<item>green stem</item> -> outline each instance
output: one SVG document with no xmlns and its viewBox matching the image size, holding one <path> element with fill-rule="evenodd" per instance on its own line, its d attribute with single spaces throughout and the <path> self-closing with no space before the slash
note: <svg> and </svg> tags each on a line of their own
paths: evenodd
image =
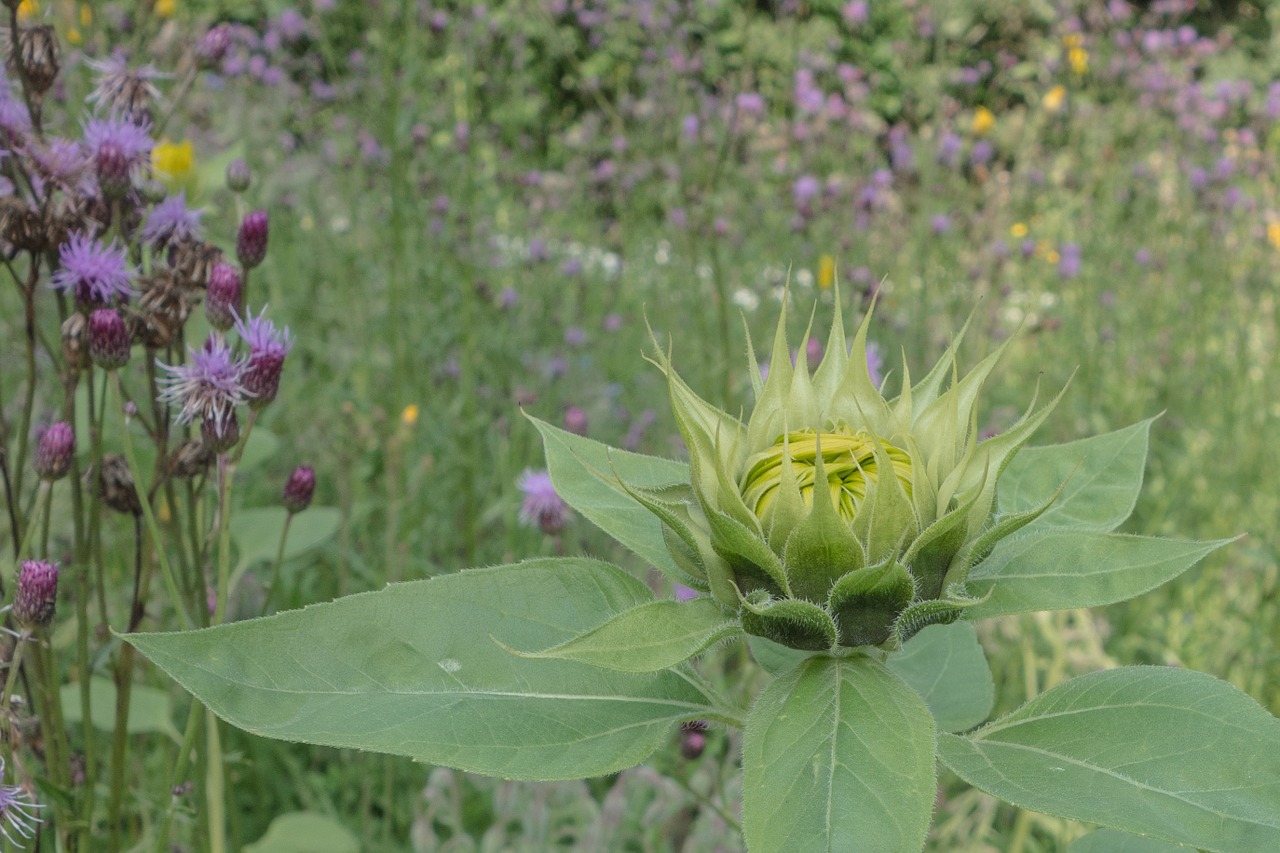
<svg viewBox="0 0 1280 853">
<path fill-rule="evenodd" d="M 676 775 L 672 778 L 699 803 L 711 809 L 725 821 L 728 826 L 741 835 L 742 829 L 740 822 L 721 805 L 706 795 L 698 791 L 680 776 Z"/>
<path fill-rule="evenodd" d="M 210 853 L 226 853 L 225 775 L 223 759 L 218 729 L 219 721 L 212 711 L 206 709 L 206 746 L 208 758 L 208 766 L 206 776 L 206 800 L 208 811 L 209 847 Z"/>
<path fill-rule="evenodd" d="M 9 662 L 9 666 L 2 693 L 0 693 L 0 725 L 3 731 L 3 737 L 4 767 L 14 767 L 12 758 L 13 740 L 11 733 L 12 724 L 11 699 L 22 661 L 23 652 L 30 636 L 28 632 L 24 630 L 15 644 L 13 655 Z"/>
<path fill-rule="evenodd" d="M 162 815 L 158 832 L 155 837 L 154 853 L 165 853 L 169 848 L 169 833 L 177 798 L 175 791 L 184 783 L 191 755 L 199 729 L 200 720 L 204 706 L 197 701 L 193 701 L 188 716 L 187 724 L 175 763 L 170 786 L 170 800 Z"/>
<path fill-rule="evenodd" d="M 282 530 L 274 563 L 272 567 L 270 584 L 264 596 L 260 616 L 267 615 L 269 607 L 279 581 L 280 568 L 282 563 L 289 530 L 294 513 L 289 511 L 286 516 L 286 520 Z"/>
<path fill-rule="evenodd" d="M 70 788 L 70 773 L 69 748 L 66 729 L 61 707 L 57 668 L 54 662 L 52 649 L 43 636 L 44 631 L 38 631 L 33 635 L 35 644 L 32 657 L 36 670 L 38 710 L 46 748 L 46 771 L 53 782 L 64 789 Z M 55 800 L 52 805 L 59 834 L 65 850 L 72 828 L 71 815 L 64 814 L 61 805 Z"/>
</svg>

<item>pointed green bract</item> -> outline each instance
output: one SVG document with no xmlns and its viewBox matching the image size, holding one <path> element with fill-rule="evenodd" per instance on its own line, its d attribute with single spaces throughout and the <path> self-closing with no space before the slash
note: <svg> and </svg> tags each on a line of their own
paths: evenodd
<svg viewBox="0 0 1280 853">
<path fill-rule="evenodd" d="M 882 664 L 862 655 L 835 658 L 818 654 L 776 679 L 760 695 L 748 716 L 743 745 L 744 793 L 744 834 L 751 853 L 793 853 L 797 851 L 858 851 L 862 853 L 918 853 L 924 844 L 936 794 L 933 720 L 921 697 Z"/>
<path fill-rule="evenodd" d="M 797 649 L 816 651 L 831 649 L 837 644 L 838 636 L 836 625 L 831 616 L 825 609 L 802 599 L 788 599 L 765 601 L 756 600 L 755 595 L 745 601 L 741 613 L 742 627 L 748 632 Z"/>
<path fill-rule="evenodd" d="M 910 604 L 914 594 L 914 581 L 905 567 L 896 561 L 889 560 L 880 564 L 846 574 L 837 581 L 830 591 L 828 608 L 834 616 L 840 632 L 842 644 L 848 646 L 879 645 L 888 639 L 899 613 Z"/>
</svg>

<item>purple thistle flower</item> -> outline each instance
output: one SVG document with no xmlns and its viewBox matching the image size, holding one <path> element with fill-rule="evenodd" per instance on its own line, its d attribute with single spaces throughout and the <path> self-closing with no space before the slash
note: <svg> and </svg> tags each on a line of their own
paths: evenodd
<svg viewBox="0 0 1280 853">
<path fill-rule="evenodd" d="M 18 623 L 25 626 L 48 625 L 55 616 L 58 580 L 58 569 L 54 564 L 44 561 L 28 560 L 21 563 L 17 574 L 13 608 L 13 616 Z"/>
<path fill-rule="evenodd" d="M 12 146 L 20 142 L 31 129 L 31 119 L 26 105 L 14 97 L 6 84 L 0 91 L 0 137 Z"/>
<path fill-rule="evenodd" d="M 203 229 L 200 221 L 204 211 L 188 209 L 184 190 L 180 190 L 176 195 L 169 196 L 152 208 L 141 231 L 142 239 L 160 249 L 172 241 L 201 238 Z"/>
<path fill-rule="evenodd" d="M 235 407 L 246 402 L 248 394 L 243 382 L 246 365 L 244 360 L 235 360 L 226 342 L 212 335 L 198 352 L 188 347 L 190 361 L 185 365 L 168 365 L 158 362 L 159 366 L 170 374 L 162 379 L 163 388 L 158 398 L 162 402 L 181 406 L 177 418 L 179 423 L 191 423 L 199 419 L 202 424 L 212 424 L 214 433 L 220 436 L 226 432 L 234 416 Z"/>
<path fill-rule="evenodd" d="M 531 527 L 536 526 L 549 535 L 554 535 L 562 530 L 568 518 L 569 512 L 568 506 L 555 490 L 548 472 L 544 470 L 538 471 L 526 469 L 519 478 L 517 484 L 524 496 L 519 518 L 522 524 Z"/>
<path fill-rule="evenodd" d="M 241 338 L 249 347 L 249 354 L 242 377 L 245 390 L 250 396 L 249 405 L 254 408 L 264 407 L 275 399 L 278 389 L 280 376 L 284 361 L 293 344 L 288 327 L 280 330 L 266 317 L 264 308 L 256 318 L 248 313 L 247 321 L 237 319 L 236 328 Z"/>
<path fill-rule="evenodd" d="M 42 819 L 33 811 L 43 807 L 30 801 L 28 792 L 21 787 L 0 784 L 0 834 L 8 841 L 18 847 L 25 846 L 10 833 L 10 830 L 22 839 L 31 839 L 35 833 L 34 824 L 42 823 Z M 0 759 L 0 777 L 3 773 L 4 762 Z"/>
<path fill-rule="evenodd" d="M 132 345 L 132 338 L 120 313 L 112 308 L 101 308 L 93 311 L 89 317 L 88 330 L 89 352 L 93 363 L 105 370 L 116 370 L 126 365 L 130 357 Z"/>
<path fill-rule="evenodd" d="M 50 424 L 40 432 L 33 461 L 35 470 L 41 479 L 52 482 L 62 478 L 69 472 L 75 452 L 75 437 L 73 427 L 66 422 L 57 421 Z"/>
<path fill-rule="evenodd" d="M 269 219 L 267 211 L 257 210 L 246 215 L 241 223 L 237 236 L 236 250 L 238 259 L 243 267 L 247 270 L 258 266 L 266 256 L 269 231 Z"/>
<path fill-rule="evenodd" d="M 68 188 L 78 188 L 89 166 L 89 160 L 84 149 L 79 142 L 60 138 L 50 138 L 46 145 L 36 148 L 31 153 L 40 174 L 45 179 L 54 181 Z"/>
<path fill-rule="evenodd" d="M 316 485 L 316 479 L 314 469 L 309 466 L 298 466 L 290 475 L 283 490 L 282 501 L 288 513 L 295 514 L 303 511 L 310 505 Z"/>
<path fill-rule="evenodd" d="M 114 241 L 108 245 L 94 239 L 86 233 L 74 232 L 59 249 L 60 268 L 51 277 L 51 286 L 63 293 L 73 296 L 80 305 L 97 307 L 109 305 L 118 300 L 122 302 L 135 294 L 128 280 L 134 271 L 127 263 L 125 248 Z"/>
<path fill-rule="evenodd" d="M 112 195 L 120 195 L 128 191 L 136 174 L 148 163 L 154 141 L 149 137 L 149 127 L 124 120 L 112 120 L 92 119 L 84 126 L 84 142 L 92 157 L 99 182 L 105 192 Z"/>
<path fill-rule="evenodd" d="M 239 272 L 234 266 L 224 263 L 216 263 L 209 273 L 205 305 L 208 321 L 213 328 L 225 332 L 234 326 L 240 313 L 243 294 L 243 282 Z"/>
<path fill-rule="evenodd" d="M 149 65 L 130 70 L 126 56 L 118 51 L 103 60 L 88 60 L 87 64 L 98 74 L 96 87 L 86 100 L 113 113 L 136 116 L 148 109 L 150 104 L 159 100 L 160 93 L 152 81 L 168 76 Z"/>
</svg>

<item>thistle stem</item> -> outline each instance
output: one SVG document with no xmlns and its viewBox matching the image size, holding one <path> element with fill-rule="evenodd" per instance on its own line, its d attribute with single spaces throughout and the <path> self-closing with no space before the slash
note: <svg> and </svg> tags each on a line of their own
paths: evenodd
<svg viewBox="0 0 1280 853">
<path fill-rule="evenodd" d="M 278 584 L 281 565 L 283 561 L 287 538 L 294 513 L 288 512 L 286 518 L 279 541 L 276 556 L 272 567 L 270 584 L 264 595 L 260 616 L 266 616 Z"/>
</svg>

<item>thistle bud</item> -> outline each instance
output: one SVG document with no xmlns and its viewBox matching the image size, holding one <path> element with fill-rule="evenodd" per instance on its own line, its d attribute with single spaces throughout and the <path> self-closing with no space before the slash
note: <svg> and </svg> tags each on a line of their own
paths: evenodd
<svg viewBox="0 0 1280 853">
<path fill-rule="evenodd" d="M 586 436 L 588 429 L 588 419 L 586 413 L 581 407 L 575 406 L 571 406 L 565 411 L 564 418 L 565 429 L 572 433 L 582 436 Z"/>
<path fill-rule="evenodd" d="M 118 512 L 135 516 L 142 515 L 141 504 L 126 459 L 118 454 L 107 454 L 103 456 L 98 477 L 99 495 L 108 507 Z"/>
<path fill-rule="evenodd" d="M 60 47 L 53 25 L 38 25 L 24 28 L 20 31 L 18 42 L 18 55 L 21 66 L 32 89 L 37 93 L 43 93 L 53 84 L 60 67 Z"/>
<path fill-rule="evenodd" d="M 214 454 L 223 454 L 234 448 L 239 441 L 240 435 L 237 416 L 234 410 L 223 413 L 214 413 L 205 417 L 201 423 L 201 439 L 206 448 Z"/>
<path fill-rule="evenodd" d="M 314 492 L 316 481 L 314 470 L 309 466 L 299 466 L 293 471 L 288 479 L 284 488 L 282 502 L 288 513 L 295 514 L 303 511 L 310 505 Z"/>
<path fill-rule="evenodd" d="M 126 151 L 119 146 L 108 142 L 99 146 L 94 155 L 94 165 L 99 184 L 106 196 L 110 198 L 122 198 L 132 188 L 132 164 Z"/>
<path fill-rule="evenodd" d="M 58 579 L 58 569 L 54 564 L 44 561 L 29 560 L 21 563 L 17 576 L 13 607 L 13 614 L 16 621 L 23 626 L 44 626 L 50 623 L 55 615 Z"/>
<path fill-rule="evenodd" d="M 69 423 L 58 421 L 47 426 L 40 434 L 33 462 L 36 471 L 42 480 L 53 482 L 68 474 L 75 452 L 75 432 Z"/>
<path fill-rule="evenodd" d="M 131 336 L 122 317 L 117 310 L 109 308 L 93 310 L 88 321 L 88 340 L 90 357 L 95 365 L 105 370 L 115 370 L 126 365 L 129 361 L 132 344 Z"/>
<path fill-rule="evenodd" d="M 691 721 L 682 725 L 680 732 L 680 747 L 682 755 L 689 760 L 694 760 L 700 757 L 705 750 L 706 742 L 706 724 L 701 721 Z"/>
<path fill-rule="evenodd" d="M 266 256 L 268 242 L 269 220 L 267 211 L 258 210 L 246 215 L 241 224 L 237 237 L 236 248 L 238 260 L 247 271 L 259 265 Z"/>
<path fill-rule="evenodd" d="M 527 526 L 536 526 L 548 535 L 558 534 L 564 527 L 568 519 L 569 509 L 566 503 L 556 491 L 548 472 L 526 469 L 518 481 L 518 487 L 524 495 L 519 517 L 521 523 Z"/>
<path fill-rule="evenodd" d="M 212 268 L 209 274 L 206 301 L 206 315 L 211 327 L 224 332 L 233 327 L 240 313 L 243 294 L 243 284 L 240 274 L 231 264 L 217 263 Z"/>
<path fill-rule="evenodd" d="M 250 169 L 246 162 L 242 159 L 237 158 L 228 164 L 225 175 L 226 186 L 234 193 L 244 193 L 250 186 L 252 177 Z"/>
<path fill-rule="evenodd" d="M 200 69 L 208 71 L 217 69 L 231 46 L 231 34 L 229 28 L 224 25 L 217 25 L 208 30 L 197 45 L 195 51 L 195 57 L 197 65 Z"/>
</svg>

